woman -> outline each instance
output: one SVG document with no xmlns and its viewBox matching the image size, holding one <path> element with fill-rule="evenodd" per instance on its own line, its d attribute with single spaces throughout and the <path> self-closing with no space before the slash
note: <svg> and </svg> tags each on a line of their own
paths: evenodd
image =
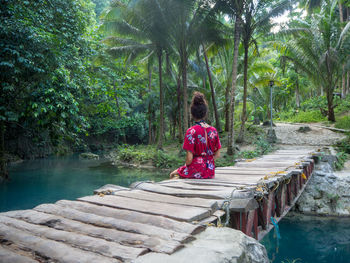
<svg viewBox="0 0 350 263">
<path fill-rule="evenodd" d="M 204 122 L 208 109 L 207 103 L 203 94 L 199 92 L 194 92 L 191 105 L 191 111 L 192 117 L 195 121 L 195 125 L 189 128 L 186 133 L 183 146 L 183 149 L 187 151 L 186 156 L 186 161 L 185 165 L 175 170 L 170 174 L 170 178 L 174 178 L 178 175 L 182 178 L 186 178 L 207 179 L 214 178 L 215 174 L 215 161 L 220 155 L 220 150 L 221 146 L 217 130 L 213 127 Z"/>
</svg>

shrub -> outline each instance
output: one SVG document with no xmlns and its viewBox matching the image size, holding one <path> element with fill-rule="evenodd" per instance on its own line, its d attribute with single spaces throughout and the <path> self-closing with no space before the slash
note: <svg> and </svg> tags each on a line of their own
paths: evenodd
<svg viewBox="0 0 350 263">
<path fill-rule="evenodd" d="M 349 154 L 350 154 L 350 135 L 349 135 L 344 139 L 342 140 L 337 142 L 335 146 L 336 146 L 336 147 L 339 152 L 343 152 Z"/>
<path fill-rule="evenodd" d="M 319 110 L 312 110 L 310 111 L 306 111 L 308 112 L 302 111 L 298 112 L 296 115 L 288 119 L 288 121 L 293 122 L 304 123 L 319 122 L 326 121 L 326 119 L 321 113 Z"/>
<path fill-rule="evenodd" d="M 339 118 L 336 122 L 335 127 L 341 129 L 346 129 L 350 130 L 350 116 L 345 116 L 341 118 Z"/>
<path fill-rule="evenodd" d="M 125 147 L 120 147 L 118 150 L 118 157 L 117 155 L 118 160 L 126 162 L 135 162 L 142 163 L 146 162 L 149 158 L 149 156 L 147 152 L 135 150 L 137 149 L 133 146 L 127 146 Z"/>
<path fill-rule="evenodd" d="M 184 160 L 185 159 L 181 158 L 167 154 L 163 151 L 159 150 L 153 155 L 153 163 L 155 167 L 162 168 L 173 168 L 178 167 L 184 164 Z"/>
</svg>

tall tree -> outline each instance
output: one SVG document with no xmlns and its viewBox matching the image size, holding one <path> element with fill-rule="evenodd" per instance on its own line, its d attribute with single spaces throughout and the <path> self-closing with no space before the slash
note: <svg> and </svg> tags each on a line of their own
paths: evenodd
<svg viewBox="0 0 350 263">
<path fill-rule="evenodd" d="M 255 34 L 259 34 L 258 38 L 270 32 L 271 26 L 271 18 L 275 17 L 282 14 L 290 5 L 292 3 L 288 0 L 279 1 L 278 3 L 271 6 L 271 1 L 266 0 L 262 0 L 256 1 L 250 0 L 245 3 L 244 7 L 242 25 L 242 41 L 244 49 L 244 67 L 243 72 L 244 76 L 243 93 L 243 105 L 241 122 L 241 126 L 239 134 L 237 138 L 237 142 L 244 142 L 245 124 L 247 117 L 247 97 L 248 71 L 249 49 L 251 45 L 255 45 L 256 51 L 258 48 L 257 41 L 255 38 Z"/>
<path fill-rule="evenodd" d="M 234 109 L 236 88 L 237 80 L 238 64 L 239 46 L 241 37 L 242 29 L 242 17 L 245 0 L 219 0 L 216 7 L 218 11 L 225 13 L 233 18 L 234 18 L 234 33 L 233 31 L 234 39 L 233 57 L 232 66 L 232 79 L 231 88 L 229 94 L 230 99 L 229 108 L 229 114 L 228 125 L 229 129 L 228 134 L 228 143 L 227 154 L 232 156 L 235 152 L 234 127 Z"/>
<path fill-rule="evenodd" d="M 345 70 L 349 70 L 350 62 L 346 60 L 349 53 L 349 35 L 350 22 L 342 29 L 338 20 L 336 11 L 337 1 L 332 1 L 331 5 L 323 5 L 319 15 L 312 17 L 310 22 L 305 22 L 294 25 L 289 29 L 283 32 L 293 35 L 293 40 L 288 42 L 288 47 L 287 54 L 282 58 L 285 60 L 291 60 L 299 70 L 307 74 L 316 86 L 322 86 L 326 92 L 328 111 L 327 113 L 329 121 L 335 121 L 334 106 L 333 101 L 334 97 L 333 92 L 342 74 L 343 66 L 345 64 Z"/>
<path fill-rule="evenodd" d="M 140 0 L 127 5 L 117 1 L 113 2 L 110 9 L 104 18 L 104 22 L 103 29 L 110 35 L 107 42 L 111 45 L 110 51 L 118 55 L 123 53 L 129 55 L 129 60 L 132 60 L 142 54 L 146 54 L 147 58 L 154 54 L 157 58 L 158 64 L 159 88 L 160 114 L 157 148 L 161 149 L 163 146 L 164 122 L 164 102 L 162 73 L 163 53 L 168 47 L 168 27 L 167 19 L 165 15 L 166 5 L 167 1 L 149 0 Z"/>
</svg>

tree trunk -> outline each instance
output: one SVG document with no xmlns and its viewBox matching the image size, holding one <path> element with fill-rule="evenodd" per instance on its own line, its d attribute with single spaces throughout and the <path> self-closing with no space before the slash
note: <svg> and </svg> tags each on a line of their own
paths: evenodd
<svg viewBox="0 0 350 263">
<path fill-rule="evenodd" d="M 350 72 L 347 72 L 347 79 L 346 90 L 346 94 L 349 94 L 350 92 Z"/>
<path fill-rule="evenodd" d="M 0 177 L 2 177 L 4 179 L 8 179 L 8 174 L 6 162 L 5 157 L 5 148 L 4 144 L 5 132 L 5 123 L 4 121 L 0 121 Z"/>
<path fill-rule="evenodd" d="M 324 96 L 324 89 L 322 85 L 320 88 L 320 96 Z"/>
<path fill-rule="evenodd" d="M 229 130 L 229 123 L 230 105 L 230 95 L 231 83 L 231 79 L 230 77 L 230 81 L 227 81 L 225 93 L 225 131 L 228 132 Z M 231 74 L 232 76 L 232 71 Z"/>
<path fill-rule="evenodd" d="M 159 93 L 160 99 L 159 97 L 160 103 L 160 112 L 159 129 L 158 138 L 157 149 L 162 149 L 163 145 L 164 124 L 164 106 L 163 95 L 162 76 L 162 50 L 159 50 L 157 56 L 158 54 L 158 60 L 159 80 Z"/>
<path fill-rule="evenodd" d="M 335 122 L 335 117 L 333 103 L 333 91 L 328 91 L 327 93 L 327 97 L 328 113 L 328 121 Z"/>
<path fill-rule="evenodd" d="M 246 104 L 247 100 L 247 87 L 248 61 L 249 44 L 245 42 L 244 47 L 244 81 L 243 100 L 243 105 L 241 121 L 241 125 L 239 134 L 237 140 L 238 144 L 239 143 L 245 142 L 244 141 L 245 124 L 247 117 L 247 113 L 246 108 L 247 108 Z"/>
<path fill-rule="evenodd" d="M 118 114 L 118 118 L 121 119 L 121 113 L 120 109 L 119 100 L 117 94 L 117 88 L 115 84 L 116 83 L 114 79 L 113 84 L 114 90 L 114 94 L 117 110 Z M 123 143 L 126 144 L 127 142 L 126 138 L 126 134 L 125 129 L 123 129 L 122 140 L 123 138 Z"/>
<path fill-rule="evenodd" d="M 238 57 L 240 38 L 241 33 L 240 22 L 240 17 L 237 15 L 236 17 L 234 31 L 234 49 L 233 60 L 232 79 L 232 83 L 230 93 L 229 124 L 228 141 L 227 154 L 230 155 L 234 155 L 235 151 L 234 138 L 234 111 L 235 95 L 237 78 L 238 64 Z"/>
<path fill-rule="evenodd" d="M 299 83 L 298 76 L 298 72 L 296 69 L 295 71 L 297 75 L 296 78 L 296 86 L 295 90 L 296 102 L 296 107 L 299 108 L 300 108 L 300 98 Z"/>
<path fill-rule="evenodd" d="M 182 75 L 183 93 L 183 102 L 184 114 L 183 112 L 184 118 L 184 130 L 186 131 L 188 128 L 189 119 L 188 116 L 189 112 L 188 103 L 187 84 L 187 61 L 184 57 L 184 59 L 182 63 Z"/>
<path fill-rule="evenodd" d="M 148 134 L 148 144 L 151 145 L 152 143 L 152 119 L 151 106 L 151 102 L 149 102 L 148 107 L 148 125 L 149 129 Z M 151 93 L 152 75 L 152 71 L 151 67 L 148 67 L 149 78 L 148 79 L 148 89 L 149 93 Z"/>
<path fill-rule="evenodd" d="M 183 132 L 182 123 L 181 106 L 181 81 L 180 72 L 177 79 L 177 96 L 178 118 L 179 138 L 179 142 L 182 143 L 183 141 Z"/>
<path fill-rule="evenodd" d="M 347 82 L 346 78 L 345 63 L 342 68 L 342 77 L 341 81 L 342 85 L 342 94 L 341 92 L 342 98 L 344 98 L 346 97 L 346 83 L 347 85 L 346 81 Z"/>
<path fill-rule="evenodd" d="M 215 96 L 215 92 L 213 84 L 210 70 L 208 60 L 207 54 L 205 48 L 202 44 L 204 56 L 206 64 L 207 71 L 209 80 L 209 83 L 211 91 L 212 101 L 214 110 L 216 126 L 217 130 L 219 133 L 222 132 L 221 126 L 220 124 L 220 120 L 217 108 L 216 100 Z"/>
</svg>

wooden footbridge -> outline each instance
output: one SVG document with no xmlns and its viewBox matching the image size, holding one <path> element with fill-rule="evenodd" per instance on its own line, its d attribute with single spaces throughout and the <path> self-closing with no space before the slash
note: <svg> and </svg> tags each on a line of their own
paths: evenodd
<svg viewBox="0 0 350 263">
<path fill-rule="evenodd" d="M 0 262 L 18 263 L 45 262 L 130 262 L 144 254 L 151 252 L 171 254 L 183 247 L 185 243 L 195 239 L 196 234 L 204 230 L 207 225 L 226 226 L 241 230 L 246 234 L 259 240 L 272 228 L 271 217 L 279 221 L 291 208 L 303 190 L 313 172 L 316 155 L 306 150 L 280 150 L 255 160 L 246 160 L 231 167 L 217 168 L 215 179 L 203 180 L 168 180 L 156 183 L 152 182 L 139 182 L 132 184 L 130 188 L 108 185 L 96 191 L 96 195 L 83 197 L 75 201 L 62 200 L 52 204 L 42 204 L 33 209 L 0 213 Z"/>
</svg>

